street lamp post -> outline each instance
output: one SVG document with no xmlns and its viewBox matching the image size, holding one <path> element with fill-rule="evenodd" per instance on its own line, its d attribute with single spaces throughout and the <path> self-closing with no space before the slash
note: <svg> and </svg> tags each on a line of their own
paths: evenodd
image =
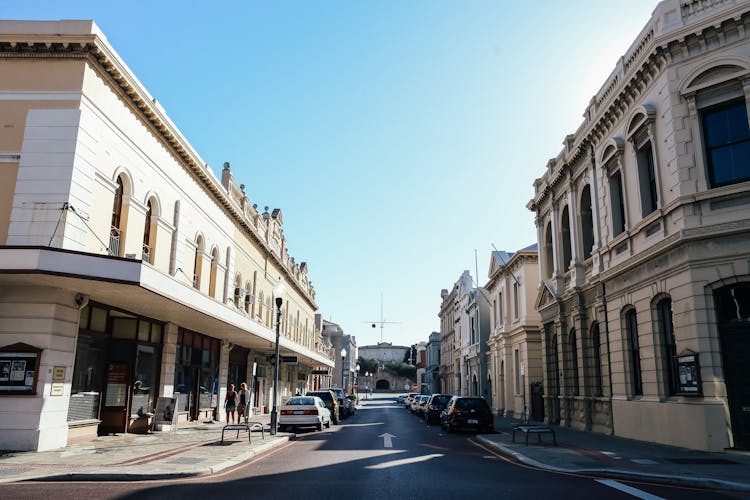
<svg viewBox="0 0 750 500">
<path fill-rule="evenodd" d="M 368 372 L 365 373 L 366 387 L 366 395 L 365 399 L 368 400 L 369 388 L 369 381 L 370 373 Z"/>
<path fill-rule="evenodd" d="M 359 364 L 357 364 L 356 367 L 355 388 L 356 386 L 357 392 L 356 390 L 357 400 L 359 400 L 359 389 L 358 380 L 360 369 L 361 368 Z"/>
<path fill-rule="evenodd" d="M 345 393 L 346 391 L 344 383 L 344 377 L 345 373 L 344 368 L 344 361 L 346 357 L 346 349 L 342 347 L 341 353 L 340 351 L 342 362 L 342 377 L 341 382 L 342 380 L 342 389 Z"/>
<path fill-rule="evenodd" d="M 280 338 L 280 331 L 281 309 L 283 301 L 282 296 L 285 290 L 284 286 L 280 278 L 278 282 L 274 287 L 273 291 L 275 298 L 275 303 L 277 308 L 276 323 L 275 361 L 274 371 L 273 404 L 271 416 L 271 424 L 270 435 L 276 435 L 278 419 L 277 406 L 277 393 L 279 381 L 279 376 L 280 354 L 279 350 Z"/>
</svg>

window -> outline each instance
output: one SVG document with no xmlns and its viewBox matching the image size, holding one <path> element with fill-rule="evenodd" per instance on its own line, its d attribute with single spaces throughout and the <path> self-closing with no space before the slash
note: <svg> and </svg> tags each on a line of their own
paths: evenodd
<svg viewBox="0 0 750 500">
<path fill-rule="evenodd" d="M 218 266 L 218 262 L 219 256 L 218 249 L 214 248 L 211 255 L 210 275 L 209 280 L 209 295 L 212 297 L 216 297 L 216 287 Z"/>
<path fill-rule="evenodd" d="M 638 396 L 643 394 L 642 382 L 641 365 L 637 325 L 637 318 L 635 309 L 630 308 L 624 315 L 624 319 L 626 338 L 629 355 L 630 383 L 631 395 Z"/>
<path fill-rule="evenodd" d="M 124 188 L 122 176 L 118 176 L 117 181 L 117 187 L 115 192 L 111 220 L 110 237 L 108 251 L 108 255 L 118 256 L 120 255 L 121 239 L 121 228 L 122 218 L 123 198 Z"/>
<path fill-rule="evenodd" d="M 569 209 L 567 205 L 562 209 L 561 228 L 563 248 L 563 256 L 562 269 L 564 273 L 569 267 L 571 263 L 572 257 Z"/>
<path fill-rule="evenodd" d="M 642 216 L 645 217 L 657 209 L 657 198 L 658 200 L 655 172 L 652 144 L 650 140 L 646 139 L 636 143 L 637 150 L 636 155 L 639 183 L 641 202 Z"/>
<path fill-rule="evenodd" d="M 569 336 L 569 344 L 571 368 L 570 372 L 571 374 L 571 390 L 573 395 L 575 396 L 579 395 L 579 380 L 578 357 L 576 333 L 575 329 L 572 329 Z"/>
<path fill-rule="evenodd" d="M 514 364 L 515 386 L 515 394 L 521 394 L 521 385 L 520 362 L 520 354 L 518 349 L 514 349 Z"/>
<path fill-rule="evenodd" d="M 504 324 L 503 298 L 503 294 L 501 291 L 498 295 L 497 303 L 498 305 L 498 315 L 501 328 Z"/>
<path fill-rule="evenodd" d="M 518 284 L 516 281 L 513 285 L 513 289 L 514 309 L 514 319 L 518 320 L 519 314 L 519 305 L 518 288 Z"/>
<path fill-rule="evenodd" d="M 668 395 L 675 395 L 678 391 L 678 377 L 676 363 L 676 344 L 672 318 L 671 299 L 665 298 L 657 302 L 656 309 L 657 322 L 659 335 L 662 347 L 661 351 L 665 386 Z"/>
<path fill-rule="evenodd" d="M 625 230 L 625 225 L 626 223 L 621 172 L 618 170 L 611 175 L 609 179 L 609 183 L 611 202 L 613 236 L 617 236 Z"/>
<path fill-rule="evenodd" d="M 543 249 L 544 253 L 544 262 L 545 266 L 544 273 L 548 280 L 553 276 L 554 270 L 554 253 L 552 233 L 551 223 L 548 221 L 545 231 L 545 241 Z"/>
<path fill-rule="evenodd" d="M 593 222 L 593 218 L 590 186 L 588 184 L 583 188 L 580 203 L 580 214 L 581 232 L 583 248 L 583 260 L 587 259 L 591 256 L 594 243 Z"/>
<path fill-rule="evenodd" d="M 750 180 L 750 130 L 748 126 L 747 109 L 744 100 L 737 100 L 711 108 L 702 111 L 702 122 L 708 169 L 709 182 L 712 187 L 721 186 Z"/>
<path fill-rule="evenodd" d="M 154 263 L 154 248 L 155 238 L 154 211 L 154 203 L 152 199 L 149 199 L 147 205 L 147 210 L 145 218 L 142 252 L 142 260 L 152 264 Z"/>
<path fill-rule="evenodd" d="M 603 396 L 602 366 L 601 353 L 601 341 L 599 323 L 595 322 L 592 326 L 591 331 L 591 337 L 593 356 L 593 372 L 594 382 L 593 387 L 595 396 Z"/>
<path fill-rule="evenodd" d="M 193 286 L 198 289 L 200 289 L 201 279 L 201 275 L 203 259 L 203 249 L 204 245 L 202 236 L 198 235 L 196 242 L 196 247 L 194 261 L 194 269 Z"/>
<path fill-rule="evenodd" d="M 496 300 L 493 300 L 493 312 L 494 324 L 496 328 L 498 325 L 497 307 L 497 303 Z"/>
</svg>

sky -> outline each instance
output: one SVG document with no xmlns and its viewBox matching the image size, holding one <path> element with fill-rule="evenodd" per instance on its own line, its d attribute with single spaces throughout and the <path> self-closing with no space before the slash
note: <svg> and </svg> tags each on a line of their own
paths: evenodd
<svg viewBox="0 0 750 500">
<path fill-rule="evenodd" d="M 381 295 L 385 321 L 384 340 L 401 346 L 427 340 L 431 331 L 439 331 L 440 290 L 451 288 L 465 268 L 484 286 L 492 248 L 513 252 L 537 241 L 533 215 L 524 207 L 533 195 L 533 180 L 543 174 L 547 160 L 559 154 L 565 136 L 579 127 L 586 106 L 646 23 L 657 3 L 653 0 L 605 1 L 406 0 L 352 1 L 144 1 L 120 2 L 48 0 L 0 0 L 0 19 L 94 19 L 111 44 L 219 178 L 223 162 L 230 161 L 236 182 L 244 184 L 252 203 L 282 209 L 287 246 L 297 262 L 307 261 L 320 313 L 356 337 L 360 346 L 379 342 L 381 330 L 369 324 L 381 318 Z"/>
</svg>

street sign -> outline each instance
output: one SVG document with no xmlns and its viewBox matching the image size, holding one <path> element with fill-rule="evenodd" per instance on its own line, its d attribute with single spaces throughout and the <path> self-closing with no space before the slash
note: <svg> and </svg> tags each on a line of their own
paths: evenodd
<svg viewBox="0 0 750 500">
<path fill-rule="evenodd" d="M 298 362 L 298 357 L 296 356 L 281 356 L 281 361 L 282 363 L 293 364 L 297 364 Z"/>
<path fill-rule="evenodd" d="M 317 370 L 312 370 L 311 373 L 313 375 L 329 375 L 329 370 L 327 369 L 315 369 Z"/>
</svg>

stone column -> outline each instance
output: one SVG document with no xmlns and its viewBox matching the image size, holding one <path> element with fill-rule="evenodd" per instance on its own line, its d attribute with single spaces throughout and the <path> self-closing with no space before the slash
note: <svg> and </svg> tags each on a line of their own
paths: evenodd
<svg viewBox="0 0 750 500">
<path fill-rule="evenodd" d="M 226 422 L 226 414 L 224 406 L 224 402 L 228 387 L 228 377 L 229 355 L 232 348 L 233 344 L 227 340 L 222 340 L 221 344 L 219 364 L 219 372 L 218 393 L 216 417 L 218 421 Z"/>
</svg>

